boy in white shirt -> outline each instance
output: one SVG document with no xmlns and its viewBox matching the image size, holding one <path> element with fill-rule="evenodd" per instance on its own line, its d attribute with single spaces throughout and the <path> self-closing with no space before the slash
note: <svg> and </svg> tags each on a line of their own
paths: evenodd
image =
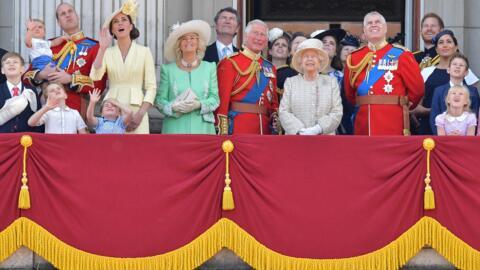
<svg viewBox="0 0 480 270">
<path fill-rule="evenodd" d="M 33 127 L 45 124 L 45 133 L 56 134 L 87 134 L 87 127 L 77 110 L 69 108 L 65 103 L 67 96 L 66 90 L 64 89 L 63 85 L 56 83 L 49 83 L 45 90 L 47 97 L 46 105 L 32 115 L 28 121 L 28 125 Z"/>
<path fill-rule="evenodd" d="M 50 48 L 51 47 L 57 46 L 64 42 L 69 40 L 69 36 L 61 36 L 52 40 L 45 40 L 45 30 L 44 21 L 37 19 L 27 20 L 27 30 L 25 38 L 25 43 L 27 48 L 29 48 L 29 55 L 31 59 L 32 63 L 32 67 L 35 69 L 42 70 L 48 65 L 53 62 L 53 54 Z M 54 64 L 51 69 L 54 70 Z"/>
</svg>

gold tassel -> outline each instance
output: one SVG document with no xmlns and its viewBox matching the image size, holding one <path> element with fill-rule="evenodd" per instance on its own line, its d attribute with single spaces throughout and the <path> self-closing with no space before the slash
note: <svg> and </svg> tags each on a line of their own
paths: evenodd
<svg viewBox="0 0 480 270">
<path fill-rule="evenodd" d="M 21 182 L 22 180 L 22 185 L 19 196 L 18 201 L 18 208 L 23 209 L 30 209 L 31 205 L 30 201 L 30 197 L 29 190 L 27 184 L 28 182 L 26 165 L 27 155 L 27 148 L 31 146 L 33 143 L 31 136 L 27 135 L 23 135 L 21 138 L 20 142 L 23 147 L 24 147 L 23 160 L 23 172 Z"/>
<path fill-rule="evenodd" d="M 423 146 L 424 148 L 427 152 L 427 170 L 426 177 L 424 181 L 425 182 L 424 203 L 424 209 L 427 210 L 431 210 L 435 209 L 435 202 L 434 193 L 432 188 L 430 184 L 431 182 L 430 175 L 430 154 L 433 149 L 434 149 L 435 145 L 435 144 L 434 140 L 430 138 L 426 138 L 423 142 Z"/>
<path fill-rule="evenodd" d="M 222 145 L 222 148 L 226 155 L 226 168 L 225 181 L 225 185 L 223 193 L 222 204 L 222 209 L 225 210 L 232 210 L 235 208 L 234 203 L 233 194 L 232 190 L 230 186 L 231 182 L 229 171 L 229 153 L 233 152 L 234 147 L 233 143 L 229 140 L 225 140 Z"/>
</svg>

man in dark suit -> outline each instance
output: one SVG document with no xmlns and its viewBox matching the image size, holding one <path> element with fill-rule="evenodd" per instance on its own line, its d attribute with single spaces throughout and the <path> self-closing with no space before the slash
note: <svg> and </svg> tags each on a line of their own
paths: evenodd
<svg viewBox="0 0 480 270">
<path fill-rule="evenodd" d="M 6 78 L 4 74 L 0 74 L 0 84 L 5 82 L 6 80 Z M 7 51 L 1 48 L 0 49 L 0 60 L 7 52 Z"/>
<path fill-rule="evenodd" d="M 222 9 L 218 11 L 214 19 L 217 41 L 208 46 L 205 52 L 204 60 L 209 62 L 213 62 L 217 63 L 224 58 L 239 50 L 233 45 L 233 40 L 239 28 L 240 22 L 241 24 L 241 19 L 237 11 L 231 7 L 227 7 Z"/>
</svg>

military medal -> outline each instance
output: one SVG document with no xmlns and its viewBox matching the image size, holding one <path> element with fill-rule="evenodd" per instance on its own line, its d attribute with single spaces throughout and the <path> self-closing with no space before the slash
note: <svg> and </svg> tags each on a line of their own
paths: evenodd
<svg viewBox="0 0 480 270">
<path fill-rule="evenodd" d="M 82 49 L 78 54 L 81 56 L 87 56 L 88 54 L 88 47 L 86 47 L 82 48 Z"/>
<path fill-rule="evenodd" d="M 386 82 L 386 83 L 383 88 L 385 93 L 389 94 L 393 92 L 393 86 L 389 83 L 393 80 L 394 76 L 393 74 L 389 69 L 383 76 Z"/>
<path fill-rule="evenodd" d="M 86 64 L 86 60 L 83 58 L 78 58 L 76 61 L 76 63 L 80 68 L 84 66 Z"/>
<path fill-rule="evenodd" d="M 270 104 L 272 101 L 272 95 L 271 91 L 267 91 L 267 98 Z"/>
</svg>

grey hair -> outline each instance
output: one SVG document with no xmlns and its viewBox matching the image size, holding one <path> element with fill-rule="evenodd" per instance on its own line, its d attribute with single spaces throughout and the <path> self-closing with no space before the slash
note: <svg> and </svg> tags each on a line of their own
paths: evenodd
<svg viewBox="0 0 480 270">
<path fill-rule="evenodd" d="M 380 16 L 381 20 L 383 24 L 386 24 L 386 20 L 385 18 L 382 14 L 377 11 L 373 11 L 368 13 L 364 16 L 363 25 L 364 26 L 366 26 L 366 21 L 367 17 L 368 17 L 375 15 Z"/>
<path fill-rule="evenodd" d="M 247 25 L 244 31 L 245 34 L 248 34 L 250 31 L 253 25 L 261 25 L 265 27 L 266 29 L 266 34 L 268 38 L 268 30 L 269 32 L 268 26 L 264 21 L 257 19 L 254 20 L 250 21 Z"/>
</svg>

